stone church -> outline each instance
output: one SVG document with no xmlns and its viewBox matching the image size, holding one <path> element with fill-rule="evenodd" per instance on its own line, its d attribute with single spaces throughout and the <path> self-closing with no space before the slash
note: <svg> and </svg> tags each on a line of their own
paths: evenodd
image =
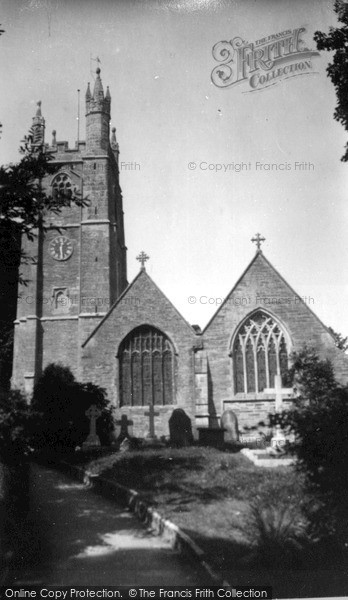
<svg viewBox="0 0 348 600">
<path fill-rule="evenodd" d="M 23 239 L 25 250 L 34 258 L 31 265 L 23 266 L 23 275 L 29 282 L 27 287 L 20 289 L 15 330 L 14 359 L 12 386 L 30 393 L 38 376 L 49 363 L 60 363 L 71 368 L 78 381 L 92 381 L 106 389 L 109 399 L 116 408 L 116 422 L 120 424 L 121 418 L 132 424 L 131 433 L 138 437 L 148 436 L 150 424 L 149 409 L 154 413 L 154 435 L 168 437 L 170 416 L 175 408 L 183 409 L 190 419 L 194 436 L 199 428 L 219 427 L 222 413 L 230 408 L 237 417 L 240 428 L 254 426 L 275 409 L 276 381 L 286 401 L 290 392 L 284 380 L 291 351 L 300 349 L 305 343 L 315 346 L 320 354 L 333 362 L 337 377 L 342 382 L 348 382 L 348 364 L 346 355 L 337 348 L 329 331 L 263 255 L 259 233 L 255 238 L 256 254 L 203 331 L 187 322 L 146 272 L 146 254 L 140 253 L 140 273 L 128 284 L 122 196 L 120 185 L 118 162 L 119 150 L 114 127 L 110 135 L 111 99 L 109 88 L 104 91 L 98 68 L 93 89 L 88 85 L 86 95 L 86 139 L 69 148 L 66 141 L 57 141 L 55 130 L 51 144 L 44 143 L 45 123 L 39 102 L 33 125 L 35 143 L 45 144 L 59 170 L 44 181 L 45 190 L 58 197 L 62 191 L 72 199 L 76 194 L 87 200 L 87 205 L 82 207 L 73 202 L 56 215 L 51 215 L 50 229 L 33 242 Z"/>
</svg>

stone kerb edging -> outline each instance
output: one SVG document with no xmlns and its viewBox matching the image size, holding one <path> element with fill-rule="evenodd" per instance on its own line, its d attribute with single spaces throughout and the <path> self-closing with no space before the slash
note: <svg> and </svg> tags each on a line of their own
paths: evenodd
<svg viewBox="0 0 348 600">
<path fill-rule="evenodd" d="M 296 459 L 287 457 L 288 458 L 277 457 L 279 458 L 267 457 L 259 457 L 259 454 L 263 454 L 266 452 L 263 450 L 255 450 L 248 448 L 242 448 L 241 453 L 249 459 L 255 465 L 259 467 L 263 467 L 272 468 L 293 465 Z"/>
<path fill-rule="evenodd" d="M 150 528 L 158 535 L 163 536 L 170 541 L 171 547 L 181 553 L 185 553 L 194 557 L 213 580 L 214 584 L 225 587 L 232 587 L 227 581 L 223 579 L 209 563 L 205 552 L 186 534 L 176 525 L 169 520 L 165 518 L 146 501 L 141 496 L 137 491 L 97 475 L 91 475 L 82 468 L 68 463 L 64 461 L 60 461 L 59 465 L 72 476 L 107 497 L 115 500 L 127 506 L 138 518 L 142 522 Z"/>
</svg>

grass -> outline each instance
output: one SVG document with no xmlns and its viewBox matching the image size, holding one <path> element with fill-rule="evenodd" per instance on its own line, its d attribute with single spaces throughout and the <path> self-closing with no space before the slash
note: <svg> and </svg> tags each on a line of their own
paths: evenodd
<svg viewBox="0 0 348 600">
<path fill-rule="evenodd" d="M 200 542 L 206 537 L 209 550 L 214 546 L 214 555 L 217 549 L 216 539 L 230 541 L 233 536 L 246 552 L 249 546 L 243 530 L 249 515 L 250 503 L 269 494 L 274 495 L 274 490 L 282 488 L 282 496 L 289 498 L 293 505 L 297 505 L 303 490 L 298 477 L 290 468 L 283 468 L 268 470 L 256 467 L 246 458 L 240 454 L 225 453 L 211 448 L 192 447 L 181 449 L 151 449 L 115 454 L 90 461 L 87 466 L 89 473 L 100 474 L 138 491 L 167 518 L 173 521 Z"/>
<path fill-rule="evenodd" d="M 217 499 L 233 497 L 237 500 L 250 501 L 265 491 L 268 485 L 273 489 L 275 485 L 285 487 L 290 495 L 299 494 L 302 489 L 297 475 L 286 467 L 270 471 L 256 467 L 246 458 L 240 454 L 225 453 L 211 448 L 192 447 L 180 449 L 165 448 L 143 450 L 114 454 L 90 461 L 87 468 L 90 473 L 108 476 L 129 487 L 134 487 L 148 497 L 151 502 L 159 505 L 170 500 L 176 505 L 188 504 L 193 505 L 200 501 L 205 504 Z"/>
<path fill-rule="evenodd" d="M 101 475 L 138 491 L 165 517 L 170 519 L 195 540 L 207 554 L 211 563 L 228 580 L 239 585 L 273 585 L 278 597 L 325 595 L 325 586 L 341 592 L 341 580 L 331 572 L 328 581 L 308 549 L 303 550 L 301 544 L 305 527 L 301 506 L 306 497 L 303 480 L 291 466 L 272 469 L 257 467 L 241 454 L 224 452 L 209 448 L 192 447 L 180 449 L 163 448 L 117 453 L 92 459 L 79 455 L 89 473 Z"/>
</svg>

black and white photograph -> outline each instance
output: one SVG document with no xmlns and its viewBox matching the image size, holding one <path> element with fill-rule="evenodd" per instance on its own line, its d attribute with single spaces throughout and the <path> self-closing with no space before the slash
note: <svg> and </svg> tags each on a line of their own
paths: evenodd
<svg viewBox="0 0 348 600">
<path fill-rule="evenodd" d="M 348 0 L 0 0 L 0 597 L 55 600 L 207 598 L 278 599 L 348 598 L 348 290 L 347 245 L 348 207 Z"/>
</svg>

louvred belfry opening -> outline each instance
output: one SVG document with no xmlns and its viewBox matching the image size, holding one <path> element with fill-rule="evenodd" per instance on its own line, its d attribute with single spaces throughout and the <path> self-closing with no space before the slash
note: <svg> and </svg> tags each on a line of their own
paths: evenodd
<svg viewBox="0 0 348 600">
<path fill-rule="evenodd" d="M 122 342 L 118 355 L 119 360 L 120 388 L 120 406 L 145 406 L 150 404 L 161 405 L 173 404 L 174 396 L 175 352 L 172 344 L 166 335 L 158 329 L 148 326 L 141 326 L 132 331 Z"/>
<path fill-rule="evenodd" d="M 275 375 L 279 374 L 284 378 L 288 368 L 288 350 L 285 333 L 279 324 L 269 315 L 259 310 L 251 316 L 240 328 L 235 338 L 233 352 L 234 385 L 236 393 L 262 393 L 265 388 L 273 388 Z"/>
</svg>

